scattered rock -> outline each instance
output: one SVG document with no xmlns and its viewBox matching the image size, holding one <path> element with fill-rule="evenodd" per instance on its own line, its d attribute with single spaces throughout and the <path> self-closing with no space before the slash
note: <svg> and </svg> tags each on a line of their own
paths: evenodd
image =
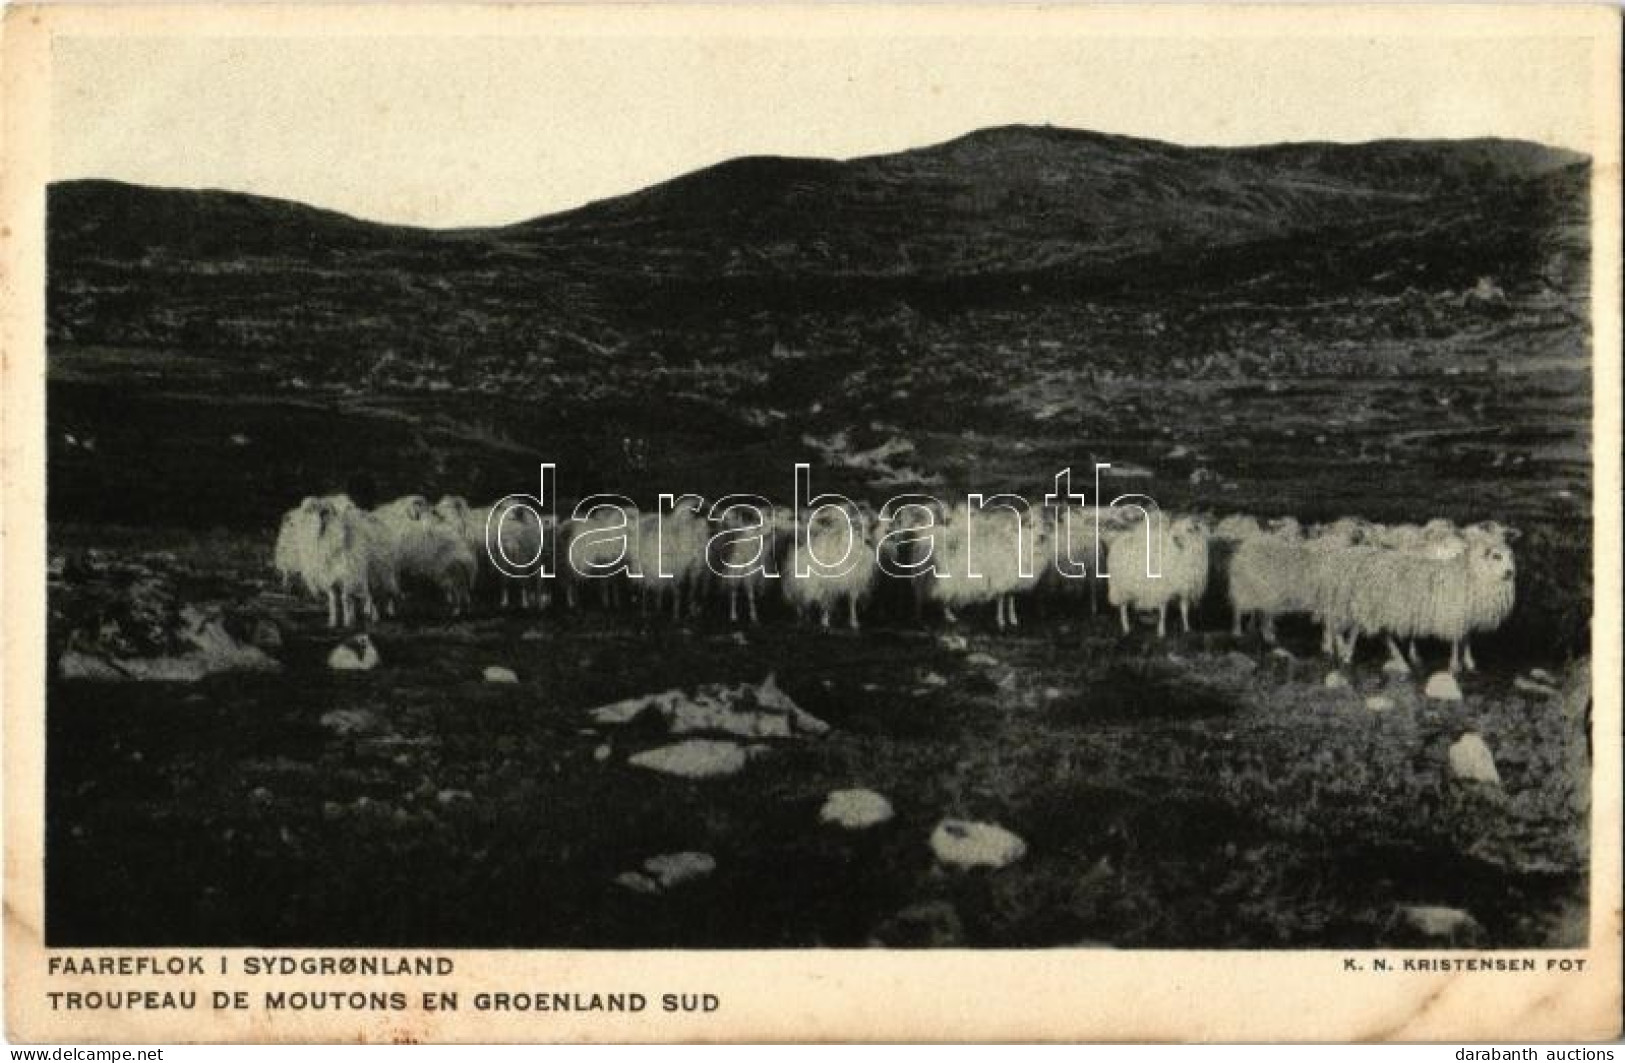
<svg viewBox="0 0 1625 1063">
<path fill-rule="evenodd" d="M 938 636 L 937 641 L 938 646 L 950 652 L 962 653 L 968 651 L 969 646 L 968 639 L 962 635 L 951 633 L 946 633 Z"/>
<path fill-rule="evenodd" d="M 540 626 L 529 628 L 522 633 L 521 638 L 522 641 L 540 641 L 546 638 L 546 633 Z"/>
<path fill-rule="evenodd" d="M 1347 689 L 1350 685 L 1348 678 L 1340 671 L 1334 670 L 1326 674 L 1323 681 L 1323 686 L 1328 689 Z"/>
<path fill-rule="evenodd" d="M 1249 655 L 1238 651 L 1231 651 L 1224 656 L 1224 662 L 1229 668 L 1246 673 L 1254 672 L 1259 667 L 1255 659 Z"/>
<path fill-rule="evenodd" d="M 366 710 L 356 709 L 339 709 L 329 711 L 321 716 L 319 721 L 322 726 L 340 736 L 371 733 L 382 730 L 381 722 L 374 714 Z"/>
<path fill-rule="evenodd" d="M 485 667 L 483 671 L 483 678 L 486 683 L 507 684 L 517 684 L 519 680 L 517 674 L 511 669 L 506 667 L 493 665 Z"/>
<path fill-rule="evenodd" d="M 1400 659 L 1389 657 L 1382 666 L 1382 674 L 1388 677 L 1409 679 L 1411 675 L 1411 667 Z"/>
<path fill-rule="evenodd" d="M 962 922 L 954 906 L 944 899 L 913 904 L 902 909 L 875 929 L 870 938 L 871 944 L 883 947 L 908 948 L 954 947 L 964 943 L 964 930 Z"/>
<path fill-rule="evenodd" d="M 261 618 L 255 621 L 250 641 L 256 647 L 267 652 L 274 652 L 279 651 L 284 647 L 285 641 L 280 625 L 268 618 Z"/>
<path fill-rule="evenodd" d="M 1463 698 L 1462 693 L 1455 677 L 1448 672 L 1435 672 L 1428 678 L 1424 692 L 1426 697 L 1437 700 L 1448 702 L 1461 702 Z"/>
<path fill-rule="evenodd" d="M 375 645 L 368 634 L 360 634 L 347 639 L 337 645 L 329 655 L 327 663 L 331 669 L 342 671 L 364 671 L 373 669 L 381 663 L 381 658 Z"/>
<path fill-rule="evenodd" d="M 775 677 L 770 674 L 762 684 L 729 686 L 709 683 L 691 694 L 678 689 L 617 702 L 590 710 L 590 720 L 598 726 L 617 726 L 652 718 L 661 720 L 670 734 L 718 733 L 751 738 L 786 738 L 797 734 L 820 735 L 827 733 L 830 726 L 803 710 L 777 686 Z"/>
<path fill-rule="evenodd" d="M 729 776 L 737 773 L 743 769 L 748 759 L 746 750 L 735 742 L 703 739 L 691 739 L 646 751 L 630 757 L 628 763 L 634 766 L 684 778 L 699 779 Z"/>
<path fill-rule="evenodd" d="M 1056 687 L 1045 687 L 1042 692 L 1043 700 L 1050 701 L 1060 700 L 1064 695 L 1063 691 Z"/>
<path fill-rule="evenodd" d="M 1296 660 L 1295 656 L 1286 647 L 1276 646 L 1270 650 L 1270 656 L 1288 661 Z"/>
<path fill-rule="evenodd" d="M 965 664 L 975 667 L 998 667 L 999 661 L 991 655 L 984 652 L 976 652 L 968 655 L 965 659 Z"/>
<path fill-rule="evenodd" d="M 652 895 L 660 892 L 660 885 L 648 876 L 636 871 L 628 871 L 617 875 L 613 881 L 615 885 L 635 893 L 647 895 Z"/>
<path fill-rule="evenodd" d="M 1554 686 L 1532 679 L 1528 679 L 1521 676 L 1514 678 L 1514 688 L 1521 692 L 1544 697 L 1560 697 L 1561 691 Z"/>
<path fill-rule="evenodd" d="M 1501 782 L 1492 753 L 1481 735 L 1475 732 L 1469 732 L 1456 741 L 1449 749 L 1449 764 L 1452 775 L 1459 780 L 1484 783 L 1499 786 Z"/>
<path fill-rule="evenodd" d="M 947 685 L 948 680 L 939 673 L 932 671 L 927 671 L 920 679 L 920 685 L 929 688 L 939 688 Z"/>
<path fill-rule="evenodd" d="M 850 789 L 830 792 L 820 812 L 820 820 L 825 823 L 834 824 L 847 829 L 859 830 L 885 823 L 894 817 L 893 806 L 884 796 L 874 791 L 865 789 Z"/>
<path fill-rule="evenodd" d="M 1551 672 L 1541 668 L 1532 668 L 1529 673 L 1529 677 L 1537 682 L 1553 686 L 1557 685 L 1559 681 Z"/>
<path fill-rule="evenodd" d="M 939 861 L 946 865 L 962 869 L 976 867 L 1003 868 L 1021 859 L 1026 854 L 1026 844 L 1016 835 L 997 825 L 949 818 L 941 822 L 930 836 L 930 845 Z"/>
<path fill-rule="evenodd" d="M 437 792 L 436 799 L 441 806 L 449 806 L 454 804 L 473 801 L 473 796 L 470 791 L 459 789 L 447 789 Z"/>
<path fill-rule="evenodd" d="M 608 743 L 604 743 L 597 746 L 593 751 L 593 757 L 595 761 L 601 763 L 608 760 L 612 754 L 612 748 Z"/>
<path fill-rule="evenodd" d="M 706 852 L 686 851 L 654 856 L 645 860 L 643 868 L 662 889 L 670 889 L 704 877 L 715 871 L 716 860 Z"/>
<path fill-rule="evenodd" d="M 108 660 L 92 654 L 70 649 L 64 652 L 58 662 L 59 674 L 64 679 L 72 680 L 77 679 L 107 681 L 125 680 L 131 678 L 128 674 Z"/>
<path fill-rule="evenodd" d="M 1390 696 L 1378 694 L 1367 697 L 1364 703 L 1366 709 L 1373 712 L 1386 712 L 1397 708 L 1397 702 Z"/>
<path fill-rule="evenodd" d="M 1401 906 L 1397 911 L 1394 922 L 1398 928 L 1431 941 L 1447 941 L 1454 944 L 1467 944 L 1480 938 L 1483 931 L 1477 920 L 1467 911 L 1451 907 L 1424 905 Z"/>
</svg>

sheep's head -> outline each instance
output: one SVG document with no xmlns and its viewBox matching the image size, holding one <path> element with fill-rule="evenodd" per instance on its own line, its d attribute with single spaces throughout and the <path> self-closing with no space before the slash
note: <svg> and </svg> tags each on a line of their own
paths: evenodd
<svg viewBox="0 0 1625 1063">
<path fill-rule="evenodd" d="M 436 504 L 434 508 L 436 513 L 448 519 L 459 521 L 465 520 L 470 512 L 470 508 L 466 500 L 462 496 L 444 495 Z"/>
<path fill-rule="evenodd" d="M 1489 543 L 1476 543 L 1466 547 L 1475 577 L 1487 582 L 1510 581 L 1514 579 L 1516 574 L 1516 566 L 1512 551 L 1508 546 Z"/>
</svg>

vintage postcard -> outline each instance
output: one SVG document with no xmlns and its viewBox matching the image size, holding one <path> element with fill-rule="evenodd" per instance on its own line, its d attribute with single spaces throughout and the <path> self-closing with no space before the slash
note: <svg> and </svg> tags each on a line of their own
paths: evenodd
<svg viewBox="0 0 1625 1063">
<path fill-rule="evenodd" d="M 1596 1040 L 1620 1034 L 1620 13 L 1604 7 L 116 5 L 11 6 L 3 15 L 0 278 L 3 282 L 6 1032 L 20 1041 Z"/>
</svg>

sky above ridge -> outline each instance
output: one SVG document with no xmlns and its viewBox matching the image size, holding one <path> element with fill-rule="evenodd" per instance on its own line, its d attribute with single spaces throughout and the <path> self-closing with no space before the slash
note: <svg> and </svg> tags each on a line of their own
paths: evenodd
<svg viewBox="0 0 1625 1063">
<path fill-rule="evenodd" d="M 161 186 L 232 189 L 292 199 L 379 221 L 445 227 L 509 223 L 634 190 L 728 158 L 755 153 L 846 158 L 921 147 L 995 124 L 1044 123 L 1193 144 L 1230 145 L 1309 140 L 1502 136 L 1591 151 L 1593 54 L 1584 37 L 1465 32 L 1461 35 L 1200 35 L 1181 22 L 1045 21 L 1041 12 L 1013 10 L 991 31 L 919 8 L 915 22 L 886 21 L 846 9 L 796 23 L 797 13 L 723 21 L 710 33 L 663 18 L 640 24 L 630 11 L 593 25 L 579 9 L 571 17 L 540 21 L 523 35 L 263 35 L 175 34 L 58 37 L 53 44 L 52 179 L 103 177 Z"/>
</svg>

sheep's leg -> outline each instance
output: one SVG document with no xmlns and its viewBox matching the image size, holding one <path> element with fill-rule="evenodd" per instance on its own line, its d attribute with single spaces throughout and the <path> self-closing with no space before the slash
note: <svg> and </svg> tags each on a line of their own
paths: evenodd
<svg viewBox="0 0 1625 1063">
<path fill-rule="evenodd" d="M 1470 636 L 1464 635 L 1461 641 L 1463 653 L 1463 661 L 1466 671 L 1471 672 L 1477 672 L 1476 662 L 1472 653 L 1470 641 Z"/>
<path fill-rule="evenodd" d="M 997 630 L 1002 632 L 1005 627 L 1005 600 L 1004 596 L 1000 595 L 995 598 L 995 620 Z"/>
<path fill-rule="evenodd" d="M 1260 615 L 1261 630 L 1265 641 L 1268 645 L 1275 646 L 1277 639 L 1273 614 L 1263 611 Z"/>
<path fill-rule="evenodd" d="M 1407 661 L 1406 657 L 1391 634 L 1385 637 L 1391 660 L 1403 665 L 1408 669 L 1411 667 L 1411 662 Z"/>
<path fill-rule="evenodd" d="M 1182 597 L 1179 602 L 1182 626 L 1184 633 L 1189 634 L 1191 630 L 1189 615 L 1189 600 Z"/>
<path fill-rule="evenodd" d="M 957 618 L 950 607 L 945 605 L 943 609 L 945 621 L 949 624 L 958 624 Z"/>
<path fill-rule="evenodd" d="M 346 629 L 354 625 L 355 600 L 353 595 L 348 592 L 342 592 L 340 597 L 343 625 Z"/>
<path fill-rule="evenodd" d="M 333 628 L 338 627 L 340 618 L 339 614 L 338 593 L 336 589 L 330 587 L 327 592 L 328 606 L 328 627 Z"/>
<path fill-rule="evenodd" d="M 1158 610 L 1157 635 L 1160 640 L 1166 637 L 1166 623 L 1167 603 L 1164 601 L 1159 603 Z"/>
<path fill-rule="evenodd" d="M 1449 672 L 1453 675 L 1459 672 L 1460 668 L 1460 653 L 1461 639 L 1451 639 L 1451 654 L 1449 664 Z"/>
<path fill-rule="evenodd" d="M 675 584 L 671 587 L 672 597 L 672 621 L 677 622 L 682 619 L 682 600 L 683 596 L 681 584 Z"/>
<path fill-rule="evenodd" d="M 1234 609 L 1231 631 L 1232 637 L 1239 640 L 1243 637 L 1245 613 L 1239 609 Z"/>
<path fill-rule="evenodd" d="M 828 603 L 821 604 L 821 613 L 820 626 L 826 629 L 831 626 L 831 611 Z"/>
<path fill-rule="evenodd" d="M 1013 595 L 1008 597 L 1008 604 L 1007 608 L 1009 624 L 1013 627 L 1019 627 L 1019 622 L 1016 609 L 1016 600 Z"/>
<path fill-rule="evenodd" d="M 860 626 L 857 612 L 856 595 L 847 595 L 848 617 L 848 627 L 852 630 L 858 630 Z"/>
<path fill-rule="evenodd" d="M 1131 627 L 1129 613 L 1129 607 L 1126 603 L 1120 606 L 1120 622 L 1123 634 L 1127 635 L 1131 632 Z"/>
<path fill-rule="evenodd" d="M 1422 665 L 1422 659 L 1417 649 L 1415 637 L 1408 640 L 1408 651 L 1407 655 L 1409 663 L 1420 669 Z"/>
<path fill-rule="evenodd" d="M 1090 613 L 1091 617 L 1098 615 L 1098 581 L 1092 576 L 1088 577 Z"/>
<path fill-rule="evenodd" d="M 1357 625 L 1349 629 L 1346 643 L 1342 642 L 1340 638 L 1334 632 L 1334 647 L 1338 650 L 1342 663 L 1351 664 L 1354 658 L 1360 633 L 1359 627 Z"/>
<path fill-rule="evenodd" d="M 577 584 L 572 580 L 566 583 L 566 595 L 565 595 L 567 606 L 573 610 L 579 607 L 579 594 Z"/>
<path fill-rule="evenodd" d="M 739 589 L 737 584 L 730 584 L 728 594 L 729 602 L 729 619 L 730 623 L 738 623 L 738 600 Z M 752 611 L 754 614 L 754 602 L 752 599 L 751 604 Z"/>
<path fill-rule="evenodd" d="M 753 585 L 747 585 L 745 589 L 750 622 L 753 626 L 759 623 L 759 619 L 756 598 L 755 589 Z"/>
</svg>

